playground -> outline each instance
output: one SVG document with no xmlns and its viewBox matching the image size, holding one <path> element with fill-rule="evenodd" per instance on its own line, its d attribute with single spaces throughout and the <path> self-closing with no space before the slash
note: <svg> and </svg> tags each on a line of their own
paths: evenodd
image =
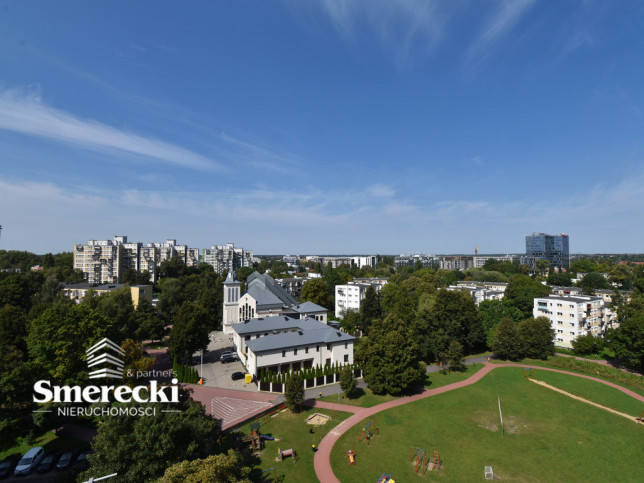
<svg viewBox="0 0 644 483">
<path fill-rule="evenodd" d="M 644 472 L 644 462 L 640 454 L 644 433 L 644 424 L 634 422 L 644 409 L 644 403 L 601 383 L 563 374 L 549 372 L 536 368 L 526 376 L 523 367 L 499 367 L 488 373 L 478 382 L 472 385 L 382 411 L 352 426 L 334 445 L 331 454 L 331 464 L 336 477 L 344 483 L 352 482 L 375 481 L 384 474 L 397 481 L 431 480 L 439 476 L 442 481 L 464 481 L 483 480 L 486 467 L 499 479 L 550 481 L 637 481 Z M 531 381 L 540 380 L 586 399 L 582 401 Z M 609 412 L 588 402 L 612 408 L 632 416 L 632 420 Z M 363 439 L 371 431 L 368 446 Z M 433 464 L 437 455 L 438 465 Z"/>
</svg>

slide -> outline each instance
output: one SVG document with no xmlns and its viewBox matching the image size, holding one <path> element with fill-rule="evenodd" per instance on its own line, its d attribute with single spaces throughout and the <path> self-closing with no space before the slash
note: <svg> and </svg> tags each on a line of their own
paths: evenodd
<svg viewBox="0 0 644 483">
<path fill-rule="evenodd" d="M 274 440 L 274 437 L 262 434 L 260 434 L 260 437 L 266 440 Z"/>
</svg>

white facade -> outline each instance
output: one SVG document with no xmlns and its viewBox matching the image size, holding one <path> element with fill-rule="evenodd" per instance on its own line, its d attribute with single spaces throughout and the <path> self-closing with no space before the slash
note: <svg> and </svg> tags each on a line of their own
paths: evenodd
<svg viewBox="0 0 644 483">
<path fill-rule="evenodd" d="M 551 295 L 547 297 L 534 299 L 533 317 L 548 317 L 555 332 L 555 345 L 561 347 L 572 348 L 572 343 L 578 336 L 591 334 L 596 336 L 603 335 L 611 316 L 606 313 L 603 299 L 599 297 L 581 296 L 570 297 Z"/>
<path fill-rule="evenodd" d="M 222 320 L 224 333 L 229 334 L 233 333 L 232 326 L 240 322 L 239 313 L 239 304 L 241 283 L 237 278 L 234 271 L 229 272 L 226 280 L 223 284 L 223 316 Z"/>
<path fill-rule="evenodd" d="M 354 337 L 336 330 L 325 324 L 308 318 L 298 319 L 282 316 L 277 316 L 251 320 L 246 323 L 237 324 L 233 328 L 233 341 L 241 361 L 246 367 L 248 373 L 258 376 L 262 368 L 270 372 L 285 372 L 319 366 L 353 364 Z"/>
<path fill-rule="evenodd" d="M 203 249 L 202 261 L 211 265 L 216 273 L 221 273 L 226 269 L 228 272 L 236 270 L 242 267 L 253 267 L 253 252 L 249 250 L 245 250 L 240 247 L 235 247 L 233 242 L 222 246 L 213 245 L 208 249 Z"/>
<path fill-rule="evenodd" d="M 375 279 L 359 279 L 352 281 L 345 285 L 335 285 L 335 316 L 343 318 L 348 311 L 359 311 L 361 306 L 362 301 L 365 297 L 366 291 L 371 285 L 376 292 L 380 292 L 381 288 L 387 283 L 387 279 L 381 278 Z"/>
<path fill-rule="evenodd" d="M 449 291 L 462 291 L 470 293 L 477 306 L 482 302 L 486 300 L 502 300 L 504 296 L 504 290 L 496 290 L 482 286 L 476 285 L 463 285 L 460 283 L 456 286 L 450 286 L 445 289 Z"/>
</svg>

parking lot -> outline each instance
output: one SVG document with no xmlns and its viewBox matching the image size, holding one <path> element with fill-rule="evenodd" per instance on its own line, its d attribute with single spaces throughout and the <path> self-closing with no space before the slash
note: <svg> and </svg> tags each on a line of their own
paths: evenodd
<svg viewBox="0 0 644 483">
<path fill-rule="evenodd" d="M 227 335 L 220 331 L 210 333 L 210 342 L 203 358 L 203 370 L 204 386 L 211 387 L 252 391 L 257 392 L 257 385 L 253 383 L 246 384 L 244 379 L 234 381 L 230 378 L 234 372 L 246 372 L 244 366 L 238 360 L 227 363 L 222 363 L 219 359 L 223 351 L 234 351 L 232 335 Z M 200 357 L 197 356 L 193 358 L 193 366 L 199 374 L 202 374 L 201 370 Z"/>
</svg>

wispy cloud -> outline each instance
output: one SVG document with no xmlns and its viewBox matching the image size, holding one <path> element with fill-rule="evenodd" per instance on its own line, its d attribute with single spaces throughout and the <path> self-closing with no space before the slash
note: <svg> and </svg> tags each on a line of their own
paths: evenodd
<svg viewBox="0 0 644 483">
<path fill-rule="evenodd" d="M 66 111 L 50 107 L 44 103 L 38 90 L 27 91 L 21 90 L 7 90 L 0 92 L 0 129 L 11 131 L 108 154 L 119 153 L 162 162 L 171 165 L 200 170 L 222 170 L 222 166 L 202 155 L 181 147 L 156 139 L 121 130 L 94 120 L 82 119 Z"/>
<path fill-rule="evenodd" d="M 329 18 L 337 30 L 346 38 L 356 37 L 358 26 L 365 23 L 374 31 L 381 40 L 385 49 L 391 53 L 399 64 L 405 65 L 412 61 L 415 54 L 425 55 L 433 49 L 441 40 L 448 15 L 443 12 L 448 4 L 435 0 L 317 0 L 317 5 Z"/>
<path fill-rule="evenodd" d="M 467 70 L 474 70 L 479 67 L 501 42 L 517 25 L 523 16 L 535 2 L 532 0 L 500 0 L 494 14 L 488 19 L 478 37 L 471 43 L 464 56 L 464 65 Z"/>
</svg>

